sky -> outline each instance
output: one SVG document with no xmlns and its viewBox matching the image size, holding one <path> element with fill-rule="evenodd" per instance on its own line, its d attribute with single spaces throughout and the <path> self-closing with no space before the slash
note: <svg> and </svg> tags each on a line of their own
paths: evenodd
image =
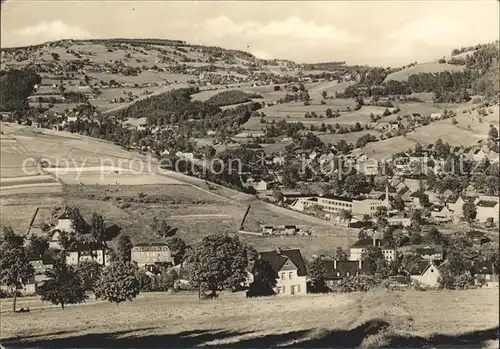
<svg viewBox="0 0 500 349">
<path fill-rule="evenodd" d="M 114 37 L 141 38 L 159 38 L 183 40 L 189 43 L 208 45 L 249 51 L 260 58 L 273 58 L 288 59 L 302 63 L 345 61 L 350 64 L 365 64 L 385 66 L 397 66 L 416 61 L 424 62 L 433 60 L 449 54 L 453 48 L 498 40 L 500 33 L 500 2 L 495 0 L 433 1 L 251 1 L 148 1 L 53 0 L 49 1 L 21 0 L 7 0 L 1 4 L 1 47 L 8 47 L 34 44 L 61 39 L 109 38 Z"/>
</svg>

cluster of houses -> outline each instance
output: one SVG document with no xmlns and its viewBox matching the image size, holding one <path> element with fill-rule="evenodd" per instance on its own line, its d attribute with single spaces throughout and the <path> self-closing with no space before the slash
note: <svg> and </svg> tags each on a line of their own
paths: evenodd
<svg viewBox="0 0 500 349">
<path fill-rule="evenodd" d="M 407 245 L 397 249 L 383 245 L 381 239 L 369 238 L 359 240 L 350 247 L 350 252 L 348 260 L 341 260 L 330 258 L 324 260 L 326 271 L 324 278 L 327 286 L 333 287 L 344 278 L 368 273 L 368 264 L 361 258 L 365 251 L 372 246 L 380 247 L 386 260 L 393 261 L 398 254 L 416 254 L 421 258 L 406 273 L 413 281 L 424 287 L 436 288 L 439 284 L 442 269 L 447 263 L 441 245 Z M 276 273 L 276 285 L 274 289 L 275 293 L 279 295 L 307 294 L 307 284 L 308 278 L 306 264 L 299 249 L 285 249 L 277 248 L 276 250 L 261 252 L 258 256 L 267 261 Z M 482 262 L 473 265 L 472 270 L 476 285 L 488 288 L 499 288 L 499 271 L 495 269 L 493 263 Z M 477 243 L 485 243 L 485 236 L 478 232 L 468 233 L 468 238 Z M 248 282 L 251 283 L 253 279 L 250 273 Z"/>
<path fill-rule="evenodd" d="M 421 258 L 407 272 L 410 277 L 424 287 L 438 287 L 441 274 L 441 269 L 447 262 L 441 245 L 405 245 L 399 248 L 394 248 L 387 245 L 374 236 L 370 238 L 360 239 L 350 247 L 348 260 L 325 259 L 326 272 L 325 277 L 326 284 L 331 287 L 346 277 L 367 273 L 367 265 L 363 258 L 365 251 L 372 246 L 380 247 L 386 261 L 393 261 L 400 254 L 416 254 Z M 279 295 L 298 295 L 307 293 L 307 285 L 308 277 L 306 263 L 299 249 L 285 249 L 277 248 L 276 250 L 259 252 L 259 257 L 268 262 L 276 276 L 275 293 Z M 167 243 L 140 243 L 131 248 L 131 261 L 141 268 L 145 269 L 149 275 L 154 274 L 154 265 L 166 265 L 175 270 L 179 278 L 178 282 L 187 283 L 186 268 L 182 263 L 175 265 L 175 257 Z M 76 243 L 70 247 L 66 257 L 66 262 L 70 265 L 77 265 L 82 262 L 91 260 L 105 266 L 110 260 L 110 250 L 100 244 L 88 243 Z M 35 294 L 37 285 L 47 278 L 44 274 L 46 270 L 52 268 L 53 263 L 52 256 L 48 253 L 43 256 L 37 256 L 30 261 L 35 270 L 35 275 L 30 283 L 25 286 L 21 293 L 28 294 Z M 472 266 L 476 284 L 490 288 L 498 288 L 499 282 L 498 272 L 491 263 L 479 263 Z M 50 248 L 55 249 L 60 248 L 60 231 L 71 231 L 72 223 L 67 213 L 63 212 L 58 218 L 56 226 L 50 229 L 48 233 L 50 237 Z M 489 241 L 483 233 L 476 231 L 467 234 L 467 238 L 475 245 L 480 245 Z M 253 276 L 249 270 L 247 283 L 253 282 Z M 263 227 L 263 229 L 275 229 L 272 227 Z M 287 229 L 296 229 L 295 225 Z"/>
</svg>

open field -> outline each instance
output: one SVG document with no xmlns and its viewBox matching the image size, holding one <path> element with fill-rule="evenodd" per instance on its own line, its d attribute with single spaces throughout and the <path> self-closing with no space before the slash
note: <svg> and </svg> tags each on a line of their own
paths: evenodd
<svg viewBox="0 0 500 349">
<path fill-rule="evenodd" d="M 34 225 L 40 226 L 44 223 L 48 223 L 51 217 L 52 208 L 64 206 L 64 200 L 62 196 L 62 190 L 60 187 L 51 191 L 47 190 L 39 192 L 32 188 L 27 191 L 19 192 L 15 194 L 9 191 L 7 195 L 1 195 L 0 200 L 1 219 L 0 226 L 11 226 L 17 234 L 24 235 L 27 231 L 31 220 L 37 208 L 40 208 L 35 221 Z"/>
<path fill-rule="evenodd" d="M 38 174 L 36 162 L 44 158 L 55 166 L 64 167 L 76 167 L 99 166 L 103 165 L 110 166 L 128 165 L 134 159 L 145 159 L 137 154 L 131 153 L 112 143 L 77 134 L 37 128 L 1 122 L 2 135 L 1 164 L 2 177 L 15 177 Z M 26 170 L 22 170 L 24 165 Z"/>
<path fill-rule="evenodd" d="M 66 184 L 71 185 L 77 184 L 86 185 L 133 185 L 156 184 L 169 184 L 173 185 L 182 183 L 176 180 L 150 172 L 145 172 L 146 169 L 135 171 L 133 167 L 127 167 L 123 168 L 112 166 L 104 166 L 77 168 L 46 168 L 45 172 L 54 174 L 59 180 Z M 135 163 L 123 163 L 123 165 L 128 165 L 133 166 Z M 144 167 L 147 165 L 138 165 Z"/>
<path fill-rule="evenodd" d="M 134 158 L 145 159 L 109 143 L 70 133 L 39 129 L 11 124 L 1 124 L 4 133 L 24 147 L 27 155 L 35 159 L 46 158 L 60 167 L 44 168 L 45 173 L 59 179 L 62 185 L 46 176 L 9 180 L 9 188 L 2 183 L 2 212 L 6 216 L 2 220 L 2 225 L 12 225 L 16 231 L 25 232 L 36 207 L 55 207 L 67 205 L 80 207 L 86 218 L 93 212 L 102 212 L 107 222 L 119 224 L 131 237 L 134 242 L 156 240 L 147 227 L 154 217 L 164 219 L 179 230 L 178 234 L 189 242 L 197 242 L 205 235 L 216 232 L 236 233 L 247 205 L 251 202 L 252 208 L 245 224 L 245 229 L 258 230 L 261 224 L 271 224 L 275 225 L 292 224 L 314 229 L 313 237 L 241 237 L 261 249 L 271 249 L 278 245 L 304 247 L 304 254 L 331 253 L 338 246 L 344 246 L 356 240 L 356 230 L 335 226 L 329 222 L 264 203 L 251 196 L 218 186 L 213 190 L 208 189 L 204 181 L 181 174 L 169 172 L 162 175 L 157 173 L 155 167 L 146 173 L 133 173 L 124 169 L 135 169 L 139 162 L 130 162 Z M 141 192 L 147 196 L 138 201 Z M 185 216 L 195 214 L 196 218 L 190 219 Z M 19 173 L 18 177 L 25 177 L 25 173 Z"/>
<path fill-rule="evenodd" d="M 346 88 L 354 84 L 352 81 L 339 83 L 335 81 L 326 81 L 328 82 L 310 83 L 304 85 L 308 91 L 310 96 L 314 101 L 318 100 L 319 101 L 323 99 L 322 94 L 323 91 L 327 92 L 327 98 L 330 96 L 335 96 L 335 92 L 342 92 Z M 325 101 L 328 103 L 328 99 Z"/>
<path fill-rule="evenodd" d="M 418 128 L 414 131 L 407 134 L 406 137 L 400 136 L 373 143 L 370 143 L 363 148 L 363 153 L 374 158 L 379 160 L 390 157 L 392 154 L 413 148 L 417 142 L 421 144 L 433 144 L 439 138 L 453 146 L 469 146 L 476 145 L 479 141 L 487 139 L 490 124 L 496 126 L 498 130 L 499 107 L 495 106 L 491 108 L 492 113 L 486 116 L 479 116 L 477 110 L 465 113 L 462 111 L 471 109 L 472 105 L 464 105 L 453 110 L 457 113 L 455 119 L 458 124 L 452 124 L 452 119 L 442 120 L 433 122 L 429 125 Z"/>
<path fill-rule="evenodd" d="M 440 64 L 436 61 L 435 62 L 421 63 L 417 64 L 414 66 L 390 74 L 386 77 L 385 81 L 393 80 L 402 81 L 407 81 L 409 76 L 414 74 L 423 73 L 438 73 L 446 71 L 451 71 L 449 72 L 458 71 L 463 71 L 466 67 L 462 65 L 457 65 L 445 63 Z"/>
<path fill-rule="evenodd" d="M 177 235 L 189 243 L 199 242 L 203 236 L 218 232 L 236 233 L 248 204 L 252 206 L 244 224 L 246 230 L 259 230 L 261 224 L 283 225 L 290 224 L 313 229 L 313 235 L 309 237 L 298 236 L 272 237 L 240 236 L 242 240 L 252 244 L 259 250 L 272 249 L 278 245 L 301 248 L 305 256 L 321 253 L 332 254 L 337 246 L 344 246 L 356 240 L 357 234 L 356 230 L 334 225 L 332 223 L 262 202 L 254 198 L 245 199 L 245 194 L 239 195 L 229 189 L 210 191 L 187 184 L 186 185 L 96 186 L 66 186 L 65 191 L 65 201 L 69 206 L 77 205 L 85 216 L 90 216 L 92 212 L 104 212 L 105 220 L 122 226 L 134 243 L 145 241 L 154 241 L 158 238 L 147 228 L 154 218 L 165 219 L 168 224 L 178 229 Z"/>
<path fill-rule="evenodd" d="M 142 294 L 133 302 L 117 305 L 90 300 L 85 304 L 67 307 L 64 311 L 31 298 L 18 299 L 18 307 L 28 305 L 33 311 L 24 314 L 2 313 L 2 343 L 6 348 L 29 347 L 76 348 L 95 347 L 171 348 L 200 346 L 221 348 L 292 347 L 310 348 L 345 347 L 377 348 L 382 347 L 441 347 L 446 348 L 460 346 L 498 348 L 498 290 L 406 292 L 395 292 L 384 290 L 373 290 L 366 293 L 336 294 L 246 299 L 243 293 L 222 293 L 218 299 L 209 301 L 198 301 L 196 293 L 181 293 L 177 294 L 159 293 Z M 2 311 L 10 308 L 10 300 L 2 300 Z"/>
</svg>

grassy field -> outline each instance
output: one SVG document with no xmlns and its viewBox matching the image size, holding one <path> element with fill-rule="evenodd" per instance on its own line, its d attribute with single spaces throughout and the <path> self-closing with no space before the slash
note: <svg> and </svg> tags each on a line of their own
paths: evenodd
<svg viewBox="0 0 500 349">
<path fill-rule="evenodd" d="M 456 124 L 452 124 L 452 119 L 443 120 L 434 122 L 429 125 L 418 128 L 415 131 L 408 133 L 406 137 L 400 136 L 369 144 L 363 148 L 363 152 L 367 155 L 379 160 L 389 157 L 395 153 L 408 150 L 408 148 L 413 148 L 417 142 L 421 144 L 433 144 L 439 138 L 453 146 L 470 146 L 477 145 L 478 141 L 487 139 L 490 125 L 494 125 L 498 128 L 499 109 L 498 105 L 488 108 L 492 112 L 486 116 L 479 116 L 476 110 L 472 110 L 472 105 L 468 104 L 453 109 L 456 113 Z M 472 112 L 462 113 L 464 110 Z"/>
<path fill-rule="evenodd" d="M 195 293 L 168 294 L 164 293 L 141 294 L 134 302 L 117 305 L 90 300 L 86 305 L 70 306 L 63 310 L 29 298 L 18 300 L 19 307 L 26 305 L 33 309 L 29 314 L 2 313 L 2 343 L 6 348 L 29 347 L 73 348 L 96 347 L 172 348 L 197 346 L 224 348 L 293 347 L 307 348 L 346 347 L 374 348 L 385 347 L 484 347 L 493 348 L 498 347 L 498 290 L 408 292 L 394 292 L 383 290 L 373 290 L 365 293 L 315 295 L 253 299 L 246 299 L 242 293 L 222 293 L 218 299 L 209 301 L 199 301 Z M 2 312 L 10 308 L 10 300 L 2 300 Z"/>
<path fill-rule="evenodd" d="M 40 208 L 36 220 L 34 224 L 39 225 L 46 223 L 50 220 L 53 207 L 63 207 L 65 202 L 62 196 L 62 191 L 60 187 L 55 189 L 41 188 L 44 190 L 36 190 L 32 187 L 27 190 L 20 190 L 14 194 L 10 190 L 7 195 L 2 195 L 0 198 L 1 222 L 1 226 L 11 226 L 17 234 L 24 235 L 27 231 L 31 220 L 37 208 Z"/>
<path fill-rule="evenodd" d="M 92 212 L 101 212 L 107 222 L 119 224 L 135 243 L 159 240 L 148 227 L 154 218 L 165 219 L 168 224 L 177 229 L 177 235 L 189 243 L 199 242 L 203 236 L 218 232 L 226 232 L 234 235 L 238 230 L 249 200 L 252 207 L 244 224 L 245 229 L 258 231 L 261 224 L 281 225 L 294 224 L 314 231 L 312 236 L 263 237 L 240 235 L 241 240 L 249 243 L 259 250 L 273 249 L 277 246 L 296 248 L 300 248 L 305 256 L 322 253 L 332 254 L 338 246 L 346 247 L 356 240 L 357 232 L 353 229 L 334 225 L 326 221 L 303 215 L 253 199 L 239 198 L 235 191 L 222 189 L 212 192 L 189 185 L 129 185 L 91 186 L 72 185 L 66 186 L 64 194 L 65 202 L 70 206 L 78 206 L 84 215 L 90 217 Z M 125 208 L 124 202 L 128 203 Z"/>
<path fill-rule="evenodd" d="M 458 71 L 463 71 L 466 66 L 460 65 L 455 65 L 446 63 L 440 64 L 436 61 L 435 62 L 421 63 L 417 64 L 414 66 L 390 74 L 386 77 L 385 81 L 393 80 L 402 81 L 407 81 L 409 76 L 414 74 L 423 73 L 438 73 L 446 71 L 451 71 L 449 72 Z"/>
</svg>

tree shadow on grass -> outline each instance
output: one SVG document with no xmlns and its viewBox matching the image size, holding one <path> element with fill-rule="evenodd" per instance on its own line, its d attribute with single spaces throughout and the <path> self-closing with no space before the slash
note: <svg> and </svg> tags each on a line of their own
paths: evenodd
<svg viewBox="0 0 500 349">
<path fill-rule="evenodd" d="M 248 334 L 252 336 L 253 332 L 234 332 L 219 330 L 202 330 L 186 331 L 175 334 L 138 336 L 133 334 L 140 331 L 151 330 L 154 328 L 141 329 L 108 333 L 89 334 L 64 338 L 46 339 L 40 339 L 36 337 L 8 338 L 2 342 L 6 349 L 11 348 L 187 348 L 199 346 L 207 348 L 318 348 L 355 348 L 360 346 L 364 340 L 370 336 L 375 335 L 389 328 L 389 324 L 381 319 L 372 319 L 353 329 L 349 330 L 336 329 L 330 331 L 313 329 L 261 336 L 239 340 L 233 343 L 212 345 L 206 344 L 213 341 L 228 339 Z M 488 340 L 498 340 L 499 326 L 490 329 L 465 333 L 456 336 L 444 335 L 435 335 L 428 338 L 413 336 L 393 336 L 384 341 L 386 348 L 415 348 L 434 347 L 441 348 L 460 347 L 479 348 L 484 346 Z"/>
<path fill-rule="evenodd" d="M 441 348 L 451 348 L 455 347 L 466 348 L 479 348 L 484 347 L 487 341 L 494 340 L 498 340 L 500 336 L 500 327 L 499 326 L 488 329 L 468 332 L 458 335 L 447 335 L 437 334 L 427 338 L 417 337 L 419 336 L 411 337 L 404 337 L 402 336 L 392 337 L 388 346 L 391 348 L 399 348 L 410 347 L 414 348 L 426 346 L 426 347 Z"/>
<path fill-rule="evenodd" d="M 22 338 L 10 338 L 1 342 L 6 349 L 11 348 L 177 348 L 194 347 L 213 340 L 242 335 L 246 333 L 240 332 L 230 332 L 219 330 L 200 330 L 186 331 L 175 334 L 136 336 L 132 335 L 136 332 L 151 329 L 152 328 L 132 330 L 109 333 L 99 333 L 61 338 L 48 339 Z"/>
</svg>

